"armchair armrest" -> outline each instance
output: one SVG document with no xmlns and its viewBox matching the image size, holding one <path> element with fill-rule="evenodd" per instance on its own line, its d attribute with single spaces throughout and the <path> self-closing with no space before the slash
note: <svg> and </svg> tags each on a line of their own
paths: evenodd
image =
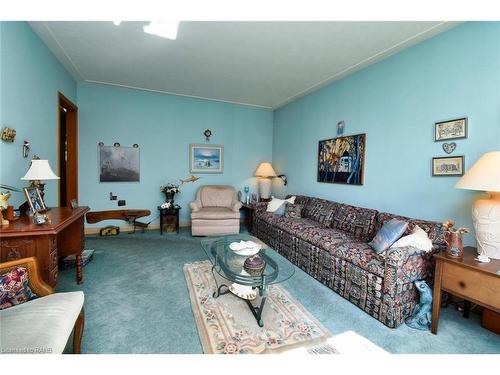
<svg viewBox="0 0 500 375">
<path fill-rule="evenodd" d="M 385 264 L 384 287 L 384 293 L 394 297 L 399 293 L 403 291 L 406 284 L 412 283 L 417 280 L 423 280 L 432 277 L 434 272 L 434 265 L 433 252 L 426 252 L 409 246 L 398 248 L 389 248 L 386 253 Z"/>
<path fill-rule="evenodd" d="M 4 274 L 13 269 L 19 267 L 23 267 L 27 269 L 28 273 L 28 282 L 29 286 L 32 290 L 37 296 L 44 296 L 49 295 L 54 293 L 54 290 L 46 283 L 42 280 L 39 274 L 36 258 L 32 257 L 24 258 L 2 263 L 0 263 L 0 275 Z"/>
<path fill-rule="evenodd" d="M 243 204 L 238 200 L 232 202 L 231 210 L 235 212 L 239 212 L 239 211 L 241 208 Z"/>
<path fill-rule="evenodd" d="M 192 211 L 195 212 L 199 211 L 201 209 L 201 205 L 200 202 L 196 201 L 192 201 L 194 202 L 190 202 L 190 204 L 189 204 Z"/>
</svg>

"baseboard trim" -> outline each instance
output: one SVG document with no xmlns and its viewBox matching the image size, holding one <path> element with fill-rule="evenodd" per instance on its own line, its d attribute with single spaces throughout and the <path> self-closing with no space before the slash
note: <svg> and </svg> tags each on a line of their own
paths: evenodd
<svg viewBox="0 0 500 375">
<path fill-rule="evenodd" d="M 103 226 L 101 227 L 86 227 L 84 230 L 85 235 L 92 235 L 99 234 L 101 229 L 106 227 L 107 226 Z M 130 233 L 134 231 L 134 229 L 133 225 L 127 225 L 125 226 L 120 226 L 120 233 Z M 160 227 L 160 224 L 151 224 L 146 228 L 143 229 L 146 231 L 155 231 L 153 230 L 159 231 Z M 181 223 L 179 226 L 182 228 L 191 227 L 190 223 Z M 143 228 L 137 227 L 136 228 L 136 232 L 142 232 Z"/>
</svg>

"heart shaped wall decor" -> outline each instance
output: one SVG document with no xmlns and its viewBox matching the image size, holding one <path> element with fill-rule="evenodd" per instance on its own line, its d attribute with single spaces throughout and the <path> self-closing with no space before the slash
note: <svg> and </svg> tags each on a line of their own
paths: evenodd
<svg viewBox="0 0 500 375">
<path fill-rule="evenodd" d="M 452 143 L 444 143 L 442 146 L 443 150 L 448 154 L 450 154 L 455 150 L 457 146 L 455 142 L 450 142 Z"/>
</svg>

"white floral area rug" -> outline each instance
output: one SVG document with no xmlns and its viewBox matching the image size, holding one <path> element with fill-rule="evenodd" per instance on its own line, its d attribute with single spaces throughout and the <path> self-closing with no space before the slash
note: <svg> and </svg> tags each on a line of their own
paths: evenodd
<svg viewBox="0 0 500 375">
<path fill-rule="evenodd" d="M 212 297 L 216 287 L 209 260 L 184 265 L 184 271 L 190 295 L 192 307 L 204 353 L 209 354 L 242 354 L 279 353 L 288 351 L 318 354 L 337 354 L 338 350 L 326 341 L 332 336 L 302 305 L 292 298 L 284 288 L 279 285 L 270 285 L 262 317 L 264 323 L 264 327 L 259 327 L 252 313 L 244 300 L 230 293 L 225 294 L 216 298 Z M 218 278 L 219 284 L 228 282 Z M 256 301 L 252 301 L 255 305 L 260 302 L 258 297 Z"/>
</svg>

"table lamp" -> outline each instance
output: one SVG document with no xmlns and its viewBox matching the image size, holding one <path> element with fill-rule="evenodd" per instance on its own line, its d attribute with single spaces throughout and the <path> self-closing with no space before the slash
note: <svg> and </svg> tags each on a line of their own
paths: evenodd
<svg viewBox="0 0 500 375">
<path fill-rule="evenodd" d="M 264 162 L 260 164 L 255 172 L 255 176 L 259 177 L 259 193 L 261 199 L 269 199 L 271 194 L 271 181 L 270 177 L 277 177 L 277 175 L 273 168 L 271 164 L 267 162 Z"/>
<path fill-rule="evenodd" d="M 455 186 L 457 188 L 484 191 L 490 193 L 490 198 L 476 200 L 472 209 L 472 217 L 476 235 L 478 254 L 478 260 L 482 262 L 489 262 L 489 258 L 500 259 L 500 151 L 485 153 L 465 174 L 458 182 Z"/>
<path fill-rule="evenodd" d="M 44 199 L 44 187 L 45 183 L 42 181 L 49 180 L 54 180 L 59 179 L 52 170 L 49 164 L 48 160 L 32 159 L 30 167 L 25 176 L 20 179 L 30 181 L 30 186 L 34 186 L 39 188 L 42 199 Z"/>
</svg>

